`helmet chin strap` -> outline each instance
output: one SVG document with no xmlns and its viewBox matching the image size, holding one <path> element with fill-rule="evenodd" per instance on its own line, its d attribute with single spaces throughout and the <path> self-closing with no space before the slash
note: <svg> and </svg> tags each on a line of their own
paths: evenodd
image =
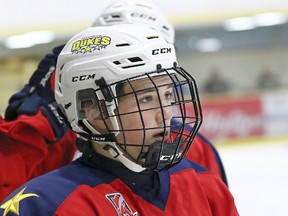
<svg viewBox="0 0 288 216">
<path fill-rule="evenodd" d="M 108 151 L 114 158 L 116 158 L 124 165 L 129 169 L 133 171 L 138 173 L 143 171 L 147 169 L 146 168 L 132 161 L 125 156 L 124 155 L 122 151 L 117 147 L 115 143 L 110 143 L 112 144 L 107 144 L 102 148 Z"/>
<path fill-rule="evenodd" d="M 91 134 L 95 134 L 100 135 L 100 133 L 89 123 L 86 119 L 82 119 L 84 120 L 82 121 L 85 126 L 93 133 Z"/>
<path fill-rule="evenodd" d="M 105 142 L 105 143 L 101 140 L 93 140 L 93 142 L 95 142 L 98 144 L 104 145 L 103 149 L 108 151 L 110 155 L 118 160 L 125 166 L 129 169 L 135 172 L 141 172 L 145 170 L 147 169 L 138 164 L 134 162 L 127 158 L 121 150 L 121 149 L 118 148 L 116 143 L 114 142 Z M 83 119 L 83 123 L 92 133 L 93 134 L 98 135 L 102 135 L 85 119 Z M 113 127 L 119 128 L 118 125 L 117 120 L 115 119 L 111 119 Z M 115 133 L 115 138 L 119 133 L 118 131 L 116 135 Z"/>
</svg>

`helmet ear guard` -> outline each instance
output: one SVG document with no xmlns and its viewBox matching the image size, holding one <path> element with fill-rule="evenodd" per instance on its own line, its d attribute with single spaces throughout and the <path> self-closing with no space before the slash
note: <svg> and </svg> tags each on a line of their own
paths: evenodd
<svg viewBox="0 0 288 216">
<path fill-rule="evenodd" d="M 76 105 L 78 112 L 78 118 L 82 120 L 86 118 L 85 108 L 87 108 L 87 106 L 92 106 L 96 107 L 98 103 L 98 100 L 95 94 L 95 90 L 92 88 L 86 88 L 88 89 L 83 89 L 76 92 L 76 101 L 77 105 Z"/>
<path fill-rule="evenodd" d="M 90 140 L 100 142 L 114 142 L 116 141 L 115 137 L 118 134 L 114 134 L 115 136 L 110 135 L 112 134 L 107 134 L 103 135 L 99 132 L 91 125 L 87 119 L 87 115 L 85 110 L 89 109 L 93 109 L 94 114 L 91 120 L 97 119 L 98 125 L 103 125 L 105 128 L 105 119 L 109 118 L 112 115 L 114 115 L 115 106 L 113 103 L 114 96 L 112 91 L 106 83 L 105 79 L 102 76 L 99 80 L 95 80 L 95 84 L 100 88 L 102 95 L 100 96 L 105 99 L 100 99 L 93 88 L 84 89 L 77 91 L 76 96 L 79 123 L 82 127 L 87 133 L 92 133 L 92 136 L 86 135 L 86 136 L 82 134 L 82 136 L 86 137 Z M 116 117 L 114 117 L 111 121 L 115 130 L 118 130 L 119 128 Z M 111 105 L 107 106 L 107 103 Z"/>
</svg>

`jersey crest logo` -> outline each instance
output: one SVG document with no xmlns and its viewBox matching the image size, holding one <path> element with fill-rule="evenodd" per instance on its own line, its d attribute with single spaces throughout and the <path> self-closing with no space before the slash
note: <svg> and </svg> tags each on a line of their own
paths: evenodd
<svg viewBox="0 0 288 216">
<path fill-rule="evenodd" d="M 19 202 L 24 199 L 30 197 L 34 196 L 39 197 L 37 194 L 27 193 L 28 194 L 23 194 L 26 188 L 27 187 L 25 187 L 13 197 L 9 200 L 0 206 L 1 209 L 5 209 L 4 210 L 3 216 L 6 216 L 10 211 L 16 214 L 17 215 L 19 215 Z"/>
<path fill-rule="evenodd" d="M 120 193 L 114 193 L 112 194 L 107 194 L 106 197 L 112 204 L 116 210 L 118 215 L 119 216 L 136 216 L 139 214 L 136 212 L 133 213 L 131 209 L 123 197 Z"/>
</svg>

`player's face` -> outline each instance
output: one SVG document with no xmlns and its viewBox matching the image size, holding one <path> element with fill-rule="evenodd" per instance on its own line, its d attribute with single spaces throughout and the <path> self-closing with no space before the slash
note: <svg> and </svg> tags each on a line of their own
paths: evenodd
<svg viewBox="0 0 288 216">
<path fill-rule="evenodd" d="M 171 104 L 174 100 L 173 93 L 173 89 L 171 85 L 170 86 L 171 80 L 167 75 L 155 77 L 153 79 L 154 84 L 148 79 L 136 80 L 131 83 L 132 86 L 126 83 L 123 88 L 124 93 L 131 93 L 133 88 L 138 94 L 129 94 L 119 99 L 119 104 L 118 108 L 119 114 L 119 123 L 122 130 L 117 137 L 118 143 L 123 143 L 137 145 L 139 147 L 133 147 L 129 146 L 127 149 L 129 154 L 133 156 L 135 160 L 141 150 L 138 145 L 148 145 L 158 141 L 167 140 L 169 135 L 170 122 L 172 117 L 172 108 Z M 158 92 L 156 91 L 155 86 L 157 86 Z M 161 103 L 163 108 L 159 108 Z M 147 151 L 147 146 L 143 149 Z M 166 130 L 163 128 L 166 124 Z"/>
</svg>

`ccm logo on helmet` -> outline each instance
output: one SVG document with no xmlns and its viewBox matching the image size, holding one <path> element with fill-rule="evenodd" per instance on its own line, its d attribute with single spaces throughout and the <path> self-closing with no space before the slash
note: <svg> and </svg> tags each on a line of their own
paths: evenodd
<svg viewBox="0 0 288 216">
<path fill-rule="evenodd" d="M 156 21 L 156 18 L 151 16 L 145 15 L 147 14 L 135 13 L 131 13 L 131 17 L 133 17 L 145 19 L 147 20 Z"/>
<path fill-rule="evenodd" d="M 159 48 L 161 49 L 156 49 L 152 50 L 152 55 L 156 55 L 160 54 L 171 53 L 172 51 L 172 49 L 170 48 Z"/>
<path fill-rule="evenodd" d="M 72 77 L 72 82 L 85 81 L 85 80 L 94 79 L 96 75 L 97 74 L 90 74 L 86 75 L 76 76 Z"/>
</svg>

